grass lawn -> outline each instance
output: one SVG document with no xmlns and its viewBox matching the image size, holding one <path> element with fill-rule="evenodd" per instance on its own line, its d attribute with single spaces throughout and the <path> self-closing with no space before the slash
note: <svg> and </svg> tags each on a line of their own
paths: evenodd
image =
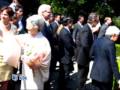
<svg viewBox="0 0 120 90">
<path fill-rule="evenodd" d="M 116 44 L 116 56 L 118 57 L 120 57 L 120 44 Z M 119 59 L 120 59 L 120 58 L 119 58 Z"/>
<path fill-rule="evenodd" d="M 119 70 L 120 73 L 120 44 L 116 44 L 116 54 L 117 62 Z M 113 76 L 113 86 L 112 90 L 117 90 L 117 82 Z"/>
</svg>

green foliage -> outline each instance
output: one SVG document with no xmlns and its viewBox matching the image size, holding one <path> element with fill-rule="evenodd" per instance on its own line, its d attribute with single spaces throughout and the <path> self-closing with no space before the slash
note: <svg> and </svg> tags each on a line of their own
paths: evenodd
<svg viewBox="0 0 120 90">
<path fill-rule="evenodd" d="M 49 4 L 53 7 L 52 8 L 53 13 L 59 13 L 63 14 L 66 10 L 66 8 L 64 8 L 63 0 L 56 0 L 58 1 L 54 0 L 39 0 L 39 3 L 42 4 L 47 3 L 45 4 Z"/>
<path fill-rule="evenodd" d="M 88 0 L 78 0 L 77 3 L 79 5 L 85 4 L 87 1 Z"/>
<path fill-rule="evenodd" d="M 116 44 L 116 50 L 117 62 L 119 73 L 120 71 L 120 44 Z M 116 78 L 113 76 L 113 85 L 112 90 L 119 90 L 117 88 L 118 86 Z"/>
<path fill-rule="evenodd" d="M 113 17 L 112 19 L 114 24 L 118 27 L 120 28 L 120 17 Z"/>
<path fill-rule="evenodd" d="M 39 3 L 42 4 L 44 3 L 49 4 L 53 7 L 52 8 L 53 13 L 60 13 L 66 15 L 74 16 L 74 15 L 80 11 L 77 10 L 81 9 L 79 7 L 83 5 L 85 5 L 83 4 L 87 2 L 87 0 L 39 0 Z"/>
<path fill-rule="evenodd" d="M 119 57 L 120 57 L 120 44 L 116 44 L 116 56 Z"/>
<path fill-rule="evenodd" d="M 115 13 L 113 9 L 110 5 L 109 2 L 112 0 L 110 0 L 107 2 L 105 2 L 101 0 L 38 0 L 40 4 L 47 3 L 45 4 L 49 4 L 53 7 L 52 8 L 53 13 L 58 13 L 71 16 L 74 18 L 78 16 L 78 15 L 82 13 L 82 14 L 87 16 L 90 12 L 94 11 L 98 13 L 99 15 L 100 13 L 100 18 L 104 18 L 106 16 L 111 16 L 115 15 L 112 13 Z"/>
<path fill-rule="evenodd" d="M 106 16 L 111 16 L 112 15 L 114 11 L 113 11 L 112 7 L 109 7 L 111 6 L 106 3 L 105 3 L 101 2 L 103 3 L 98 2 L 95 4 L 95 8 L 94 6 L 93 11 L 95 11 L 100 14 L 100 17 L 103 18 Z"/>
<path fill-rule="evenodd" d="M 53 13 L 59 13 L 63 14 L 66 10 L 66 8 L 64 6 L 62 0 L 61 2 L 59 1 L 56 2 L 56 0 L 53 0 L 51 3 Z"/>
</svg>

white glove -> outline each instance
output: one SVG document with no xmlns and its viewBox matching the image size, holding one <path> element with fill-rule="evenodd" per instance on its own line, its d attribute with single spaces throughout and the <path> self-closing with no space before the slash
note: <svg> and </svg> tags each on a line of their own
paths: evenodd
<svg viewBox="0 0 120 90">
<path fill-rule="evenodd" d="M 118 84 L 119 84 L 118 88 L 120 88 L 120 80 L 118 80 Z"/>
</svg>

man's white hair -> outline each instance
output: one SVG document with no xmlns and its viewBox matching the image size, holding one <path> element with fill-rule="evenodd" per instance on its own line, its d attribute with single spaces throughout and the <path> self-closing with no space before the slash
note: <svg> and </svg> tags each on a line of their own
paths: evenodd
<svg viewBox="0 0 120 90">
<path fill-rule="evenodd" d="M 109 35 L 110 36 L 114 34 L 119 35 L 120 33 L 120 31 L 118 27 L 114 26 L 109 26 L 106 31 L 105 35 Z"/>
<path fill-rule="evenodd" d="M 41 4 L 38 9 L 38 14 L 41 15 L 42 13 L 43 12 L 49 10 L 47 9 L 51 9 L 51 6 L 47 4 Z"/>
</svg>

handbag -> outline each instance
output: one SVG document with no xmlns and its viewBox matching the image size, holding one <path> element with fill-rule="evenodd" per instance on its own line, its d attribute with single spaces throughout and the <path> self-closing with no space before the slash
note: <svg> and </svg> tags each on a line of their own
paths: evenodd
<svg viewBox="0 0 120 90">
<path fill-rule="evenodd" d="M 8 85 L 10 81 L 2 81 L 4 82 L 0 82 L 0 90 L 8 90 Z"/>
</svg>

